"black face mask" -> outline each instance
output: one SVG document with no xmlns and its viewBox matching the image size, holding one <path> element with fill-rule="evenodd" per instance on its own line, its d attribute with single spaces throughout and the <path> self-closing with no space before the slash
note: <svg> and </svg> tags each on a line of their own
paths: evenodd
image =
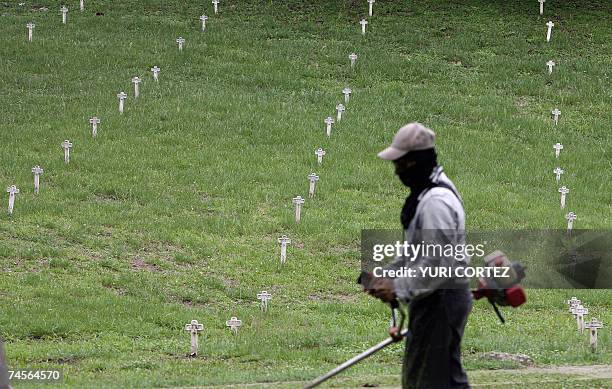
<svg viewBox="0 0 612 389">
<path fill-rule="evenodd" d="M 430 182 L 429 176 L 437 165 L 437 156 L 435 151 L 434 148 L 423 150 L 409 152 L 404 156 L 399 159 L 394 161 L 396 174 L 404 185 L 410 187 L 413 191 L 416 189 L 421 189 L 427 187 Z"/>
<path fill-rule="evenodd" d="M 411 221 L 415 216 L 418 203 L 418 197 L 424 190 L 430 187 L 435 186 L 429 178 L 433 170 L 437 165 L 437 158 L 434 148 L 430 149 L 410 152 L 401 158 L 394 161 L 396 173 L 403 184 L 411 188 L 410 194 L 406 200 L 401 215 L 401 221 L 404 228 L 408 228 Z"/>
</svg>

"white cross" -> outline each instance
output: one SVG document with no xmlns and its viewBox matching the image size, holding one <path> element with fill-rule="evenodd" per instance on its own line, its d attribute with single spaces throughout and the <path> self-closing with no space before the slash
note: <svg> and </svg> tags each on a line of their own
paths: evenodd
<svg viewBox="0 0 612 389">
<path fill-rule="evenodd" d="M 119 100 L 119 112 L 122 113 L 124 112 L 124 102 L 127 97 L 127 94 L 124 92 L 120 92 L 117 96 Z"/>
<path fill-rule="evenodd" d="M 34 193 L 37 194 L 39 193 L 40 183 L 40 174 L 44 173 L 43 172 L 43 170 L 40 166 L 36 165 L 38 166 L 34 166 L 31 170 L 34 175 Z"/>
<path fill-rule="evenodd" d="M 235 317 L 231 317 L 230 320 L 226 321 L 226 326 L 229 327 L 230 327 L 230 329 L 234 335 L 237 335 L 238 331 L 238 328 L 242 325 L 242 321 L 238 319 Z"/>
<path fill-rule="evenodd" d="M 548 73 L 551 74 L 552 74 L 553 70 L 554 65 L 555 67 L 555 62 L 553 60 L 549 60 L 546 64 L 548 68 Z"/>
<path fill-rule="evenodd" d="M 7 192 L 9 193 L 8 212 L 10 214 L 14 213 L 13 212 L 15 196 L 17 194 L 20 192 L 18 188 L 14 185 L 11 186 L 7 188 Z"/>
<path fill-rule="evenodd" d="M 553 116 L 555 126 L 556 125 L 558 124 L 558 120 L 561 113 L 561 111 L 557 108 L 551 111 L 551 112 Z"/>
<path fill-rule="evenodd" d="M 100 123 L 100 119 L 96 117 L 92 117 L 89 121 L 92 126 L 92 136 L 95 137 L 97 136 L 97 132 L 98 124 Z"/>
<path fill-rule="evenodd" d="M 214 13 L 217 14 L 218 12 L 218 5 L 220 1 L 218 0 L 212 0 L 212 3 L 214 7 Z"/>
<path fill-rule="evenodd" d="M 33 37 L 33 30 L 35 27 L 35 23 L 31 22 L 27 24 L 26 25 L 26 26 L 28 30 L 28 41 L 31 42 Z"/>
<path fill-rule="evenodd" d="M 268 306 L 268 301 L 273 297 L 270 293 L 266 291 L 262 291 L 262 292 L 257 294 L 257 299 L 261 300 L 261 302 L 260 307 L 263 312 L 267 312 Z"/>
<path fill-rule="evenodd" d="M 559 158 L 560 152 L 563 148 L 564 148 L 562 144 L 558 143 L 556 143 L 553 147 L 555 150 L 555 154 L 556 158 Z"/>
<path fill-rule="evenodd" d="M 136 76 L 132 78 L 132 82 L 134 85 L 134 97 L 137 98 L 139 97 L 139 84 L 141 81 L 141 79 L 137 76 Z"/>
<path fill-rule="evenodd" d="M 158 66 L 154 66 L 154 67 L 150 69 L 153 75 L 154 80 L 157 82 L 158 82 L 158 75 L 160 71 L 160 68 Z"/>
<path fill-rule="evenodd" d="M 573 223 L 577 218 L 576 214 L 572 213 L 574 212 L 570 212 L 564 217 L 566 218 L 568 222 L 567 227 L 568 234 L 571 234 L 571 230 L 573 229 Z"/>
<path fill-rule="evenodd" d="M 363 19 L 358 23 L 360 23 L 362 30 L 362 35 L 365 35 L 366 31 L 366 26 L 368 23 L 368 21 L 364 19 Z"/>
<path fill-rule="evenodd" d="M 543 15 L 544 9 L 544 4 L 545 0 L 538 0 L 539 3 L 540 15 Z"/>
<path fill-rule="evenodd" d="M 84 11 L 85 6 L 84 4 L 84 0 L 80 0 L 80 11 Z"/>
<path fill-rule="evenodd" d="M 295 206 L 295 217 L 296 223 L 299 223 L 301 219 L 301 208 L 305 201 L 301 196 L 298 196 L 294 198 L 293 197 L 292 202 Z"/>
<path fill-rule="evenodd" d="M 314 199 L 315 193 L 316 182 L 319 180 L 319 176 L 314 173 L 312 173 L 308 175 L 309 185 L 309 197 Z"/>
<path fill-rule="evenodd" d="M 347 57 L 350 59 L 351 67 L 354 67 L 357 59 L 358 58 L 357 54 L 353 53 L 352 53 Z"/>
<path fill-rule="evenodd" d="M 591 321 L 584 324 L 584 327 L 589 329 L 590 331 L 590 345 L 593 353 L 594 351 L 595 353 L 597 346 L 597 330 L 603 328 L 603 323 L 601 322 L 596 318 L 592 318 Z"/>
<path fill-rule="evenodd" d="M 566 202 L 566 196 L 569 192 L 569 190 L 567 187 L 563 186 L 558 189 L 559 193 L 561 193 L 561 199 L 560 201 L 561 209 L 565 208 Z"/>
<path fill-rule="evenodd" d="M 68 9 L 64 4 L 60 9 L 60 10 L 62 14 L 62 23 L 65 24 L 67 23 L 67 17 Z"/>
<path fill-rule="evenodd" d="M 64 140 L 66 141 L 62 142 L 61 146 L 64 150 L 64 160 L 66 164 L 68 164 L 70 160 L 70 149 L 71 149 L 73 145 L 69 140 Z"/>
<path fill-rule="evenodd" d="M 198 350 L 198 335 L 203 329 L 203 324 L 199 324 L 197 320 L 192 320 L 191 323 L 185 325 L 185 331 L 189 332 L 191 336 L 191 345 L 190 356 L 197 356 Z"/>
<path fill-rule="evenodd" d="M 352 92 L 351 88 L 347 87 L 343 89 L 342 93 L 344 94 L 345 100 L 345 104 L 349 102 L 350 96 Z"/>
<path fill-rule="evenodd" d="M 201 20 L 202 24 L 202 31 L 205 31 L 206 27 L 206 20 L 209 18 L 205 15 L 201 15 L 199 19 Z"/>
<path fill-rule="evenodd" d="M 588 314 L 588 309 L 582 306 L 583 305 L 578 305 L 573 308 L 572 312 L 575 316 L 577 321 L 577 329 L 582 333 L 583 333 L 584 327 L 584 315 Z"/>
<path fill-rule="evenodd" d="M 373 16 L 373 3 L 375 3 L 375 0 L 367 0 L 369 4 L 369 15 L 370 17 Z"/>
<path fill-rule="evenodd" d="M 185 42 L 185 39 L 181 37 L 180 37 L 176 39 L 176 43 L 177 41 L 179 51 L 182 51 L 183 47 L 183 43 Z"/>
<path fill-rule="evenodd" d="M 576 306 L 581 304 L 581 301 L 579 300 L 575 297 L 571 297 L 571 299 L 567 300 L 566 303 L 568 304 L 569 308 L 569 312 L 571 313 L 573 308 Z"/>
<path fill-rule="evenodd" d="M 342 114 L 345 110 L 346 109 L 344 105 L 343 104 L 339 104 L 336 106 L 337 114 L 337 120 L 338 122 L 341 121 L 342 117 Z"/>
<path fill-rule="evenodd" d="M 315 150 L 315 154 L 317 157 L 317 161 L 320 166 L 321 166 L 323 157 L 326 153 L 322 148 L 317 148 L 319 149 Z"/>
<path fill-rule="evenodd" d="M 554 172 L 556 176 L 556 180 L 557 184 L 559 184 L 561 176 L 564 172 L 564 170 L 559 167 L 557 167 L 553 170 L 553 174 Z"/>
<path fill-rule="evenodd" d="M 326 133 L 329 138 L 331 136 L 332 124 L 334 123 L 334 119 L 331 117 L 327 117 L 324 121 L 324 122 L 326 125 Z"/>
<path fill-rule="evenodd" d="M 287 245 L 291 243 L 291 241 L 286 235 L 282 235 L 278 240 L 278 241 L 281 245 L 280 261 L 282 265 L 283 264 L 286 263 L 287 251 Z"/>
<path fill-rule="evenodd" d="M 554 25 L 555 24 L 551 21 L 549 21 L 546 23 L 547 29 L 547 34 L 546 38 L 547 42 L 550 42 L 552 29 Z"/>
</svg>

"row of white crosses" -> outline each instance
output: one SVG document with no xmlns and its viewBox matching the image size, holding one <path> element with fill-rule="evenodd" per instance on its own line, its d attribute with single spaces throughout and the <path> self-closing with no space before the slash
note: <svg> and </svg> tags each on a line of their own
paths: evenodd
<svg viewBox="0 0 612 389">
<path fill-rule="evenodd" d="M 598 339 L 597 336 L 597 331 L 603 327 L 603 323 L 596 318 L 592 318 L 591 321 L 585 323 L 584 319 L 584 315 L 588 315 L 589 310 L 582 305 L 580 300 L 575 297 L 570 298 L 567 302 L 569 308 L 569 312 L 572 313 L 577 323 L 577 330 L 582 334 L 584 331 L 584 329 L 589 329 L 589 342 L 592 352 L 596 352 Z"/>
<path fill-rule="evenodd" d="M 562 186 L 557 190 L 560 194 L 560 208 L 564 209 L 566 205 L 566 196 L 570 191 L 566 186 Z M 573 222 L 577 219 L 577 215 L 573 212 L 568 212 L 565 216 L 567 223 L 567 229 L 569 235 L 573 228 Z M 558 108 L 554 108 L 551 112 L 555 127 L 557 126 L 561 112 Z M 560 184 L 561 175 L 565 172 L 561 167 L 557 167 L 552 171 L 555 175 L 556 183 Z M 559 160 L 560 153 L 565 147 L 560 143 L 558 142 L 552 146 L 555 151 L 555 158 Z M 551 21 L 546 22 L 547 32 L 546 38 L 547 42 L 550 42 L 552 30 L 555 24 Z M 549 60 L 546 64 L 549 74 L 551 74 L 555 65 L 555 61 Z M 538 0 L 540 4 L 540 14 L 543 15 L 543 5 L 546 0 Z"/>
</svg>

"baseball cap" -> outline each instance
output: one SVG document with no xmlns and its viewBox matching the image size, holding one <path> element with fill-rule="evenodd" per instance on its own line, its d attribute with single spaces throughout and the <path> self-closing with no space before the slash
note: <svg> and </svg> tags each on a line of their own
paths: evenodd
<svg viewBox="0 0 612 389">
<path fill-rule="evenodd" d="M 413 122 L 405 125 L 397 131 L 390 146 L 378 153 L 378 157 L 385 160 L 396 160 L 411 151 L 430 149 L 434 147 L 435 134 L 432 130 L 417 122 Z"/>
</svg>

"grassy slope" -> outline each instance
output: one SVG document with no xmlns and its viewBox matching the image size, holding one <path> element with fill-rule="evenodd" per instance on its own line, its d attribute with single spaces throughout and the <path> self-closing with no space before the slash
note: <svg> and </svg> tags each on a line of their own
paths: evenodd
<svg viewBox="0 0 612 389">
<path fill-rule="evenodd" d="M 441 161 L 464 195 L 470 228 L 563 228 L 565 224 L 554 182 L 552 144 L 560 140 L 566 147 L 561 160 L 565 184 L 571 188 L 569 207 L 578 214 L 577 228 L 612 227 L 609 175 L 611 165 L 610 108 L 610 5 L 606 1 L 546 3 L 546 18 L 537 16 L 537 3 L 476 1 L 378 2 L 366 36 L 358 34 L 366 3 L 353 8 L 329 1 L 246 2 L 223 1 L 220 14 L 213 17 L 210 3 L 152 1 L 95 1 L 82 15 L 74 1 L 67 26 L 60 25 L 59 1 L 42 1 L 52 11 L 39 13 L 7 2 L 0 8 L 0 106 L 0 184 L 21 187 L 14 216 L 0 215 L 0 331 L 14 366 L 62 366 L 67 384 L 120 386 L 175 385 L 305 379 L 318 374 L 384 337 L 389 314 L 384 306 L 361 295 L 353 282 L 359 266 L 358 239 L 361 228 L 395 228 L 405 192 L 393 177 L 391 167 L 374 158 L 399 126 L 410 120 L 422 121 L 437 131 Z M 587 351 L 587 337 L 577 335 L 561 301 L 576 293 L 610 326 L 610 292 L 533 291 L 526 307 L 507 313 L 510 325 L 500 326 L 484 302 L 476 304 L 463 345 L 468 368 L 501 366 L 478 358 L 478 352 L 494 350 L 529 353 L 538 364 L 611 363 L 608 330 L 600 335 L 601 350 L 596 356 Z M 354 369 L 353 374 L 397 373 L 401 351 L 396 346 Z M 303 224 L 294 225 L 290 198 L 307 192 L 307 173 L 320 174 L 318 199 L 305 203 Z M 355 91 L 343 121 L 334 127 L 331 139 L 325 138 L 323 119 L 332 113 L 346 84 Z M 188 337 L 182 326 L 194 317 L 204 323 L 201 358 L 187 360 Z M 276 238 L 285 233 L 293 239 L 286 266 L 279 268 Z M 274 294 L 269 315 L 260 315 L 254 295 L 264 288 Z M 30 168 L 38 163 L 45 169 L 40 197 L 32 195 Z M 238 338 L 232 338 L 223 323 L 232 315 L 245 321 Z M 74 142 L 72 163 L 65 167 L 59 145 L 65 138 Z M 124 116 L 119 115 L 115 95 L 123 89 L 130 95 Z M 102 118 L 98 139 L 91 139 L 88 119 L 95 114 Z M 133 101 L 130 77 L 144 77 L 139 101 Z M 198 17 L 203 11 L 211 16 L 207 33 L 198 32 Z M 549 16 L 556 24 L 551 43 L 545 44 L 545 23 Z M 554 128 L 548 114 L 556 105 L 563 111 L 559 126 Z M 35 20 L 35 42 L 27 45 L 25 23 Z M 316 166 L 314 150 L 322 145 L 328 152 L 322 167 Z M 162 67 L 159 86 L 153 82 L 148 69 L 154 65 Z M 349 68 L 347 54 L 354 51 L 360 55 L 355 72 Z M 552 57 L 558 64 L 551 78 L 546 73 L 545 62 Z M 184 53 L 179 53 L 173 41 L 180 35 L 187 39 Z"/>
</svg>

